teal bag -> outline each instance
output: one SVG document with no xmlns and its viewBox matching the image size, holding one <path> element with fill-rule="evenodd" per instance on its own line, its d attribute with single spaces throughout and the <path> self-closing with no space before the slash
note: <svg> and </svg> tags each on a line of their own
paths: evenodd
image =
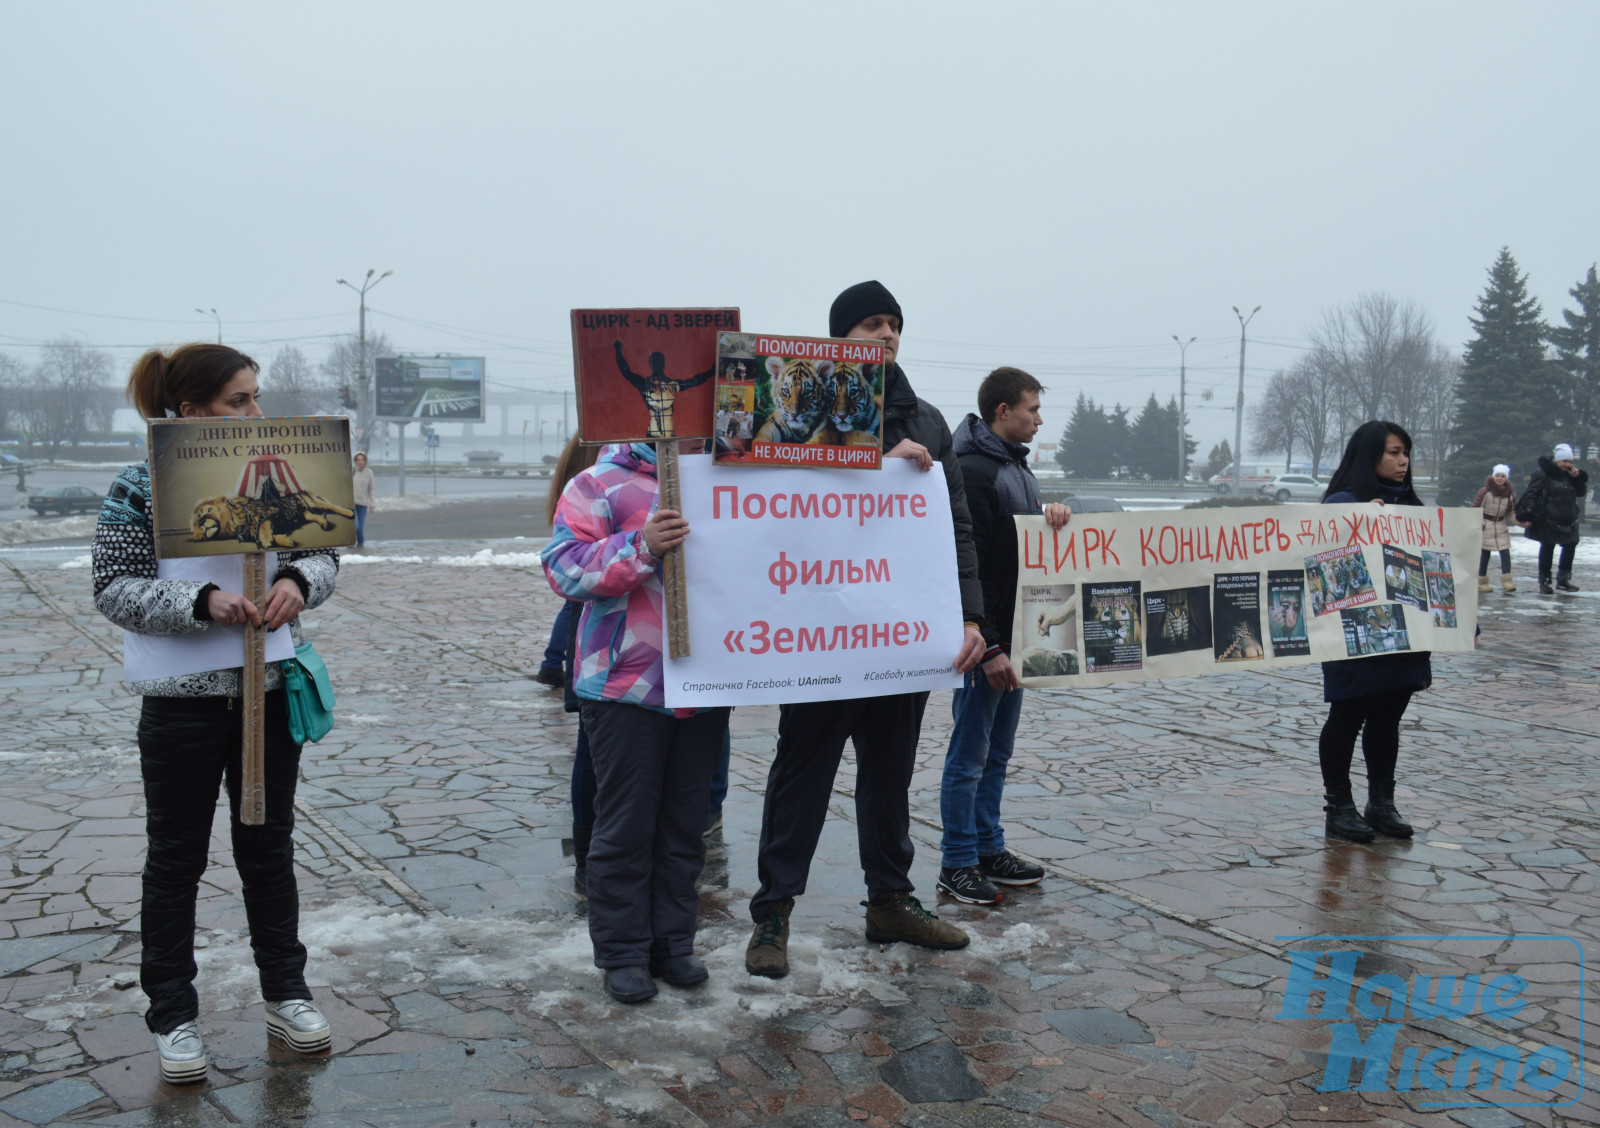
<svg viewBox="0 0 1600 1128">
<path fill-rule="evenodd" d="M 295 658 L 281 662 L 287 701 L 289 735 L 296 744 L 320 741 L 334 726 L 333 710 L 335 699 L 327 667 L 309 641 L 296 647 Z"/>
</svg>

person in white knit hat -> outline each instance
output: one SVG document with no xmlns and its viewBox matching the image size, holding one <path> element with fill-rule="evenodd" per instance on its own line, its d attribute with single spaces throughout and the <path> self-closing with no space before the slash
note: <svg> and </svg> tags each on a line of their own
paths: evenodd
<svg viewBox="0 0 1600 1128">
<path fill-rule="evenodd" d="M 1495 465 L 1471 504 L 1482 509 L 1482 533 L 1478 589 L 1481 594 L 1493 591 L 1488 576 L 1488 567 L 1492 553 L 1499 552 L 1501 567 L 1501 585 L 1504 593 L 1509 594 L 1517 590 L 1511 574 L 1509 523 L 1516 520 L 1516 497 L 1510 481 L 1510 467 L 1504 463 Z"/>
<path fill-rule="evenodd" d="M 1540 542 L 1539 583 L 1541 595 L 1554 595 L 1556 590 L 1575 593 L 1580 589 L 1571 582 L 1572 567 L 1579 536 L 1578 526 L 1581 513 L 1581 502 L 1587 491 L 1588 473 L 1576 466 L 1573 447 L 1562 442 L 1554 447 L 1553 457 L 1539 457 L 1540 469 L 1533 474 L 1517 509 L 1518 518 L 1528 523 L 1527 535 Z M 1554 588 L 1551 583 L 1552 565 L 1558 545 L 1561 550 L 1560 564 L 1556 570 Z"/>
</svg>

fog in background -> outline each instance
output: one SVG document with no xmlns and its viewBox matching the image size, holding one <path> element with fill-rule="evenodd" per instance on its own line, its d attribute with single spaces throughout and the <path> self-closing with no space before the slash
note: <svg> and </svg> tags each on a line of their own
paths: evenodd
<svg viewBox="0 0 1600 1128">
<path fill-rule="evenodd" d="M 1593 141 L 1593 71 L 1600 5 L 1579 3 L 1060 4 L 548 5 L 509 4 L 35 4 L 0 2 L 0 351 L 31 365 L 44 341 L 64 334 L 112 352 L 119 381 L 142 347 L 215 337 L 214 306 L 226 340 L 265 361 L 286 342 L 319 361 L 336 336 L 355 332 L 357 297 L 334 281 L 394 269 L 370 297 L 369 327 L 405 350 L 487 356 L 492 434 L 497 394 L 570 389 L 570 307 L 739 304 L 747 329 L 824 334 L 831 297 L 859 279 L 880 278 L 907 310 L 902 361 L 915 387 L 956 421 L 993 365 L 1020 364 L 1046 382 L 1044 441 L 1057 439 L 1079 391 L 1133 408 L 1178 392 L 1177 334 L 1189 338 L 1190 418 L 1200 455 L 1232 432 L 1239 331 L 1230 306 L 1263 307 L 1249 330 L 1247 395 L 1296 359 L 1322 310 L 1374 290 L 1419 302 L 1454 351 L 1498 248 L 1509 245 L 1551 320 L 1600 250 L 1600 158 Z"/>
</svg>

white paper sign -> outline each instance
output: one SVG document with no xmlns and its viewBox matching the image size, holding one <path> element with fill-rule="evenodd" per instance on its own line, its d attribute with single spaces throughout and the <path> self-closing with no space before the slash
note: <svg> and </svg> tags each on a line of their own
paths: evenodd
<svg viewBox="0 0 1600 1128">
<path fill-rule="evenodd" d="M 692 528 L 684 549 L 692 657 L 665 661 L 665 702 L 670 707 L 736 706 L 855 698 L 958 687 L 962 681 L 952 668 L 964 636 L 948 491 L 940 465 L 923 474 L 910 459 L 885 459 L 881 471 L 712 467 L 709 455 L 680 458 L 684 514 Z"/>
<path fill-rule="evenodd" d="M 130 683 L 243 667 L 245 627 L 212 625 L 208 630 L 174 636 L 141 634 L 124 630 L 124 680 Z M 243 554 L 167 559 L 158 560 L 157 579 L 193 580 L 212 583 L 225 592 L 241 592 L 243 587 Z M 271 662 L 294 658 L 294 644 L 287 624 L 266 635 L 265 660 Z M 265 564 L 266 576 L 274 576 L 277 570 L 277 553 L 267 552 Z"/>
</svg>

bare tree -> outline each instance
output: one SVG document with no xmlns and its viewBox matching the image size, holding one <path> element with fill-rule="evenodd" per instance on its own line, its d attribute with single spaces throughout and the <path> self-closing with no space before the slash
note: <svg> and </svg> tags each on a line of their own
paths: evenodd
<svg viewBox="0 0 1600 1128">
<path fill-rule="evenodd" d="M 334 413 L 339 409 L 341 389 L 329 380 L 325 371 L 315 368 L 303 352 L 293 345 L 282 347 L 272 358 L 263 377 L 263 400 L 273 416 L 296 416 Z"/>
<path fill-rule="evenodd" d="M 28 412 L 33 431 L 49 446 L 49 457 L 53 462 L 62 443 L 75 447 L 93 430 L 110 430 L 114 401 L 107 393 L 112 363 L 109 355 L 69 338 L 58 338 L 47 343 L 34 373 L 34 386 Z"/>
<path fill-rule="evenodd" d="M 364 423 L 375 417 L 375 404 L 371 402 L 372 396 L 374 364 L 377 357 L 397 355 L 397 347 L 381 332 L 369 332 L 366 339 L 366 367 L 364 380 L 360 362 L 361 348 L 358 336 L 351 334 L 336 338 L 320 366 L 320 371 L 329 386 L 336 390 L 347 389 L 357 402 L 356 418 Z"/>
<path fill-rule="evenodd" d="M 1264 395 L 1251 409 L 1251 444 L 1253 453 L 1260 455 L 1283 451 L 1286 457 L 1285 472 L 1292 468 L 1294 446 L 1298 436 L 1296 428 L 1296 390 L 1293 386 L 1293 377 L 1279 369 L 1270 379 Z"/>
<path fill-rule="evenodd" d="M 1433 376 L 1421 390 L 1418 410 L 1413 423 L 1403 423 L 1413 436 L 1415 472 L 1437 479 L 1442 474 L 1456 405 L 1456 391 L 1462 362 L 1441 345 L 1436 345 L 1433 361 Z"/>
<path fill-rule="evenodd" d="M 1307 447 L 1314 473 L 1320 472 L 1330 440 L 1337 441 L 1336 429 L 1340 389 L 1336 370 L 1325 363 L 1314 352 L 1296 363 L 1291 374 L 1295 408 L 1295 423 L 1297 434 Z"/>
<path fill-rule="evenodd" d="M 23 425 L 25 412 L 24 404 L 27 393 L 24 366 L 14 358 L 6 354 L 0 354 L 0 437 L 9 434 Z"/>
<path fill-rule="evenodd" d="M 1311 332 L 1313 362 L 1335 379 L 1338 393 L 1337 414 L 1341 430 L 1348 430 L 1368 419 L 1389 418 L 1410 430 L 1419 418 L 1430 395 L 1430 384 L 1438 378 L 1438 349 L 1430 317 L 1416 303 L 1379 292 L 1362 295 L 1344 305 L 1324 312 L 1321 323 Z"/>
</svg>

